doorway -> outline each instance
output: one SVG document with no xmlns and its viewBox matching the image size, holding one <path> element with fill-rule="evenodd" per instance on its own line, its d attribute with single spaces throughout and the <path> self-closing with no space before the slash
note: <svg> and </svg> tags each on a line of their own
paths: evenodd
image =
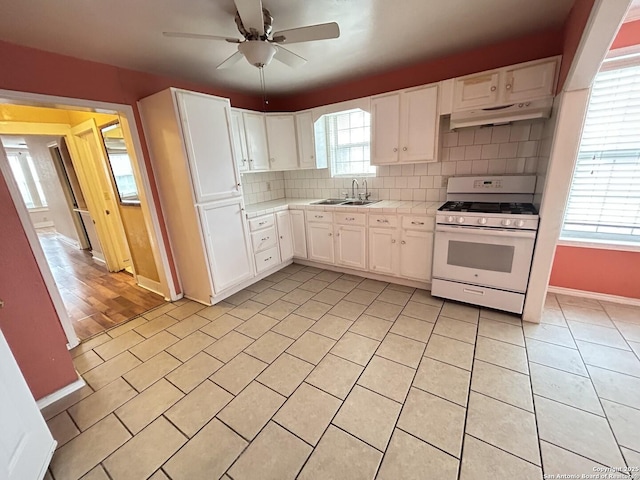
<svg viewBox="0 0 640 480">
<path fill-rule="evenodd" d="M 36 235 L 46 266 L 53 281 L 53 301 L 58 294 L 62 305 L 56 307 L 63 323 L 69 323 L 72 328 L 70 345 L 99 333 L 176 297 L 175 291 L 166 277 L 166 267 L 155 229 L 148 227 L 154 223 L 147 213 L 155 208 L 146 201 L 147 178 L 141 178 L 137 156 L 132 144 L 128 118 L 115 110 L 96 112 L 57 106 L 53 108 L 31 105 L 3 104 L 0 110 L 0 138 L 5 148 L 8 166 L 2 170 L 5 179 L 9 173 L 19 193 L 11 197 L 27 212 L 28 226 Z M 36 257 L 36 247 L 31 243 Z"/>
</svg>

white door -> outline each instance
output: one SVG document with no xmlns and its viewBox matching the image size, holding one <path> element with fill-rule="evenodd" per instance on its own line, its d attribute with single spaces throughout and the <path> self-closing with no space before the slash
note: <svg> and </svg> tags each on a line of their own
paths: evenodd
<svg viewBox="0 0 640 480">
<path fill-rule="evenodd" d="M 556 68 L 557 64 L 555 60 L 553 61 L 531 65 L 524 66 L 506 70 L 504 90 L 504 98 L 507 103 L 529 100 L 550 96 L 554 94 Z"/>
<path fill-rule="evenodd" d="M 234 151 L 238 166 L 238 169 L 242 172 L 249 170 L 249 164 L 247 156 L 247 147 L 244 123 L 243 115 L 241 111 L 231 109 L 231 118 L 232 122 L 231 127 Z"/>
<path fill-rule="evenodd" d="M 431 268 L 433 245 L 433 232 L 404 230 L 401 235 L 400 248 L 400 276 L 418 280 L 427 281 L 431 278 Z"/>
<path fill-rule="evenodd" d="M 294 251 L 292 233 L 291 217 L 289 211 L 283 211 L 279 212 L 276 212 L 276 218 L 279 241 L 280 254 L 282 263 L 291 259 L 294 257 Z"/>
<path fill-rule="evenodd" d="M 5 339 L 0 330 L 0 478 L 4 480 L 38 480 L 43 478 L 55 448 L 56 444 L 33 398 Z"/>
<path fill-rule="evenodd" d="M 498 99 L 499 71 L 460 78 L 455 80 L 454 85 L 453 111 L 465 110 L 476 107 L 482 107 L 495 105 Z"/>
<path fill-rule="evenodd" d="M 290 212 L 292 233 L 293 249 L 293 256 L 297 258 L 307 259 L 307 248 L 305 224 L 305 214 L 303 210 L 291 210 Z"/>
<path fill-rule="evenodd" d="M 398 239 L 398 230 L 385 228 L 369 228 L 369 265 L 371 270 L 377 273 L 381 273 L 391 275 L 398 275 L 398 250 L 399 246 Z"/>
<path fill-rule="evenodd" d="M 436 161 L 436 149 L 439 129 L 438 100 L 438 85 L 430 87 L 407 91 L 402 93 L 400 133 L 401 131 L 400 162 Z"/>
<path fill-rule="evenodd" d="M 313 117 L 311 112 L 301 112 L 295 114 L 296 128 L 296 132 L 298 147 L 299 168 L 316 168 L 315 149 L 315 141 Z"/>
<path fill-rule="evenodd" d="M 320 262 L 334 264 L 334 258 L 333 225 L 328 223 L 317 223 L 311 222 L 307 224 L 308 250 L 308 259 Z"/>
<path fill-rule="evenodd" d="M 366 227 L 362 226 L 340 225 L 336 229 L 336 263 L 345 266 L 356 269 L 366 269 Z"/>
<path fill-rule="evenodd" d="M 242 201 L 234 199 L 199 207 L 203 225 L 203 231 L 206 241 L 206 247 L 215 293 L 218 294 L 236 285 L 245 280 L 253 277 L 252 255 L 250 250 Z"/>
<path fill-rule="evenodd" d="M 178 91 L 176 94 L 193 185 L 197 203 L 202 203 L 241 196 L 239 175 L 234 158 L 232 145 L 230 107 L 229 100 L 190 92 Z"/>
<path fill-rule="evenodd" d="M 400 93 L 371 98 L 371 164 L 376 165 L 394 163 L 398 161 L 398 152 L 400 129 Z"/>
<path fill-rule="evenodd" d="M 245 112 L 243 114 L 248 153 L 249 167 L 252 170 L 268 170 L 269 166 L 268 145 L 265 124 L 263 115 L 259 113 L 249 113 Z"/>
<path fill-rule="evenodd" d="M 285 114 L 283 115 L 266 115 L 266 123 L 267 135 L 270 158 L 270 168 L 273 170 L 288 170 L 298 168 L 298 156 L 296 138 L 294 114 Z"/>
</svg>

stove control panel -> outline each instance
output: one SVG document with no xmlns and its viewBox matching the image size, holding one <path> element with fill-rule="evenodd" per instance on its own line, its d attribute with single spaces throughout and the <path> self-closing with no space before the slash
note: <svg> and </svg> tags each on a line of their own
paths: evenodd
<svg viewBox="0 0 640 480">
<path fill-rule="evenodd" d="M 480 227 L 490 227 L 515 230 L 537 230 L 538 226 L 538 215 L 523 215 L 524 218 L 513 218 L 513 216 L 499 215 L 490 215 L 479 213 L 465 212 L 465 216 L 457 215 L 450 215 L 438 213 L 436 216 L 436 223 L 441 224 Z"/>
</svg>

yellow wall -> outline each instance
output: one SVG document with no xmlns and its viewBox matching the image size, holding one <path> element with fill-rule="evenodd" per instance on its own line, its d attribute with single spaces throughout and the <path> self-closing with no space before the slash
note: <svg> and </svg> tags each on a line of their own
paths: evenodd
<svg viewBox="0 0 640 480">
<path fill-rule="evenodd" d="M 118 115 L 50 108 L 15 105 L 0 104 L 0 121 L 43 123 L 67 124 L 73 127 L 91 118 L 95 119 L 98 128 L 113 122 L 118 121 Z"/>
</svg>

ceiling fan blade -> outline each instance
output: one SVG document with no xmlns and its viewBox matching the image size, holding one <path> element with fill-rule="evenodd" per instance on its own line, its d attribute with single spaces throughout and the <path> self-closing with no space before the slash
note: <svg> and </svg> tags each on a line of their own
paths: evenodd
<svg viewBox="0 0 640 480">
<path fill-rule="evenodd" d="M 274 33 L 273 40 L 277 43 L 289 44 L 310 41 L 338 38 L 340 35 L 340 30 L 338 24 L 332 21 L 331 23 L 319 24 L 282 31 Z"/>
<path fill-rule="evenodd" d="M 243 54 L 239 51 L 237 51 L 217 66 L 216 69 L 224 69 L 229 68 L 236 64 L 237 63 L 243 58 Z"/>
<path fill-rule="evenodd" d="M 264 35 L 264 23 L 262 3 L 261 0 L 234 0 L 236 7 L 245 29 L 249 30 L 253 29 L 257 31 L 259 35 Z"/>
<path fill-rule="evenodd" d="M 163 36 L 173 38 L 201 39 L 210 40 L 215 40 L 226 41 L 232 43 L 240 43 L 239 39 L 203 34 L 198 34 L 178 32 L 163 32 Z"/>
<path fill-rule="evenodd" d="M 306 59 L 290 51 L 279 45 L 276 46 L 277 51 L 274 56 L 274 58 L 287 65 L 294 68 L 303 65 L 308 61 Z"/>
</svg>

